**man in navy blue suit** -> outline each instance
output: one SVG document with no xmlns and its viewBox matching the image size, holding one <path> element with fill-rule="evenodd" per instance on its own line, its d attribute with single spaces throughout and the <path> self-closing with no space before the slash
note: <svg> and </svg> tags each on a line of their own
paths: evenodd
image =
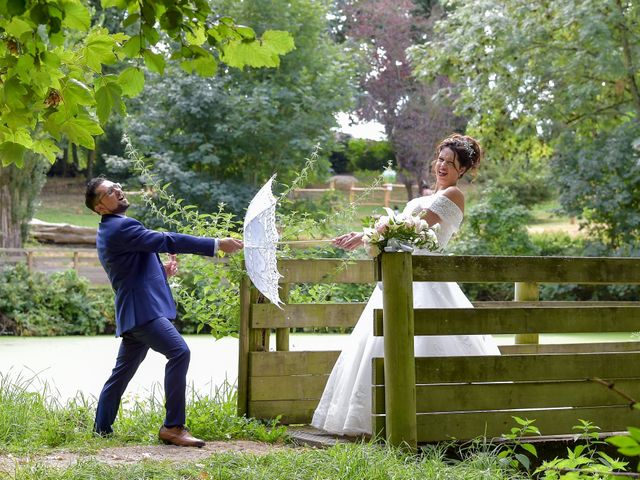
<svg viewBox="0 0 640 480">
<path fill-rule="evenodd" d="M 214 256 L 218 249 L 229 254 L 243 248 L 241 240 L 230 238 L 216 239 L 149 230 L 139 222 L 124 215 L 130 205 L 120 185 L 103 178 L 93 178 L 87 185 L 85 196 L 86 206 L 102 216 L 97 235 L 97 249 L 99 258 L 115 291 L 116 335 L 122 338 L 115 366 L 99 397 L 94 430 L 102 436 L 111 433 L 123 393 L 150 348 L 166 356 L 168 360 L 165 371 L 166 418 L 158 434 L 163 442 L 183 446 L 203 447 L 205 443 L 191 435 L 185 427 L 185 408 L 186 376 L 190 359 L 190 350 L 170 320 L 176 317 L 176 307 L 166 278 L 176 273 L 177 265 L 174 254 L 183 253 Z M 158 253 L 170 253 L 170 261 L 163 265 Z"/>
</svg>

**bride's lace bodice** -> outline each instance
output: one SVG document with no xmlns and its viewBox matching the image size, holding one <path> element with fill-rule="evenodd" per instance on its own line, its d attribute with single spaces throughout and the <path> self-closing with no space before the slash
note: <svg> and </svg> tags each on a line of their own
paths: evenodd
<svg viewBox="0 0 640 480">
<path fill-rule="evenodd" d="M 452 236 L 459 228 L 463 218 L 463 213 L 457 205 L 445 195 L 436 193 L 432 195 L 416 198 L 408 202 L 403 211 L 404 214 L 414 215 L 419 214 L 421 210 L 428 209 L 440 217 L 440 229 L 437 233 L 438 241 L 441 248 L 445 248 Z M 423 253 L 420 249 L 414 253 Z"/>
</svg>

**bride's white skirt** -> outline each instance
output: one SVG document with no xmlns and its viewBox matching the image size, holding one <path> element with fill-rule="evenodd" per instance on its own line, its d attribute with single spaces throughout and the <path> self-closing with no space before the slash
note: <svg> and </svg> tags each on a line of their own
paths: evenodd
<svg viewBox="0 0 640 480">
<path fill-rule="evenodd" d="M 383 357 L 383 337 L 373 337 L 373 309 L 382 307 L 382 291 L 379 283 L 372 294 L 345 347 L 334 366 L 312 421 L 314 427 L 336 434 L 347 435 L 371 434 L 371 371 L 372 357 Z M 499 349 L 490 336 L 473 335 L 469 336 L 415 336 L 415 356 L 424 356 L 500 355 Z M 472 305 L 456 283 L 432 282 L 414 282 L 413 287 L 414 306 L 418 308 L 472 308 Z"/>
</svg>

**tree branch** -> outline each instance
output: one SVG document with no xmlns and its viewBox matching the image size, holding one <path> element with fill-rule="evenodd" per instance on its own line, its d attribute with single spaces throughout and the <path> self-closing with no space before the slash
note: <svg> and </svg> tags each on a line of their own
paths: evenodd
<svg viewBox="0 0 640 480">
<path fill-rule="evenodd" d="M 631 49 L 629 42 L 628 35 L 629 31 L 625 21 L 624 11 L 621 0 L 616 0 L 616 5 L 623 20 L 620 25 L 621 29 L 621 39 L 623 50 L 623 61 L 625 66 L 632 95 L 639 118 L 640 116 L 640 90 L 636 78 L 636 71 L 633 60 Z"/>
<path fill-rule="evenodd" d="M 589 378 L 589 380 L 600 384 L 605 386 L 629 402 L 629 407 L 632 408 L 639 402 L 626 393 L 618 389 L 615 385 L 615 383 L 598 377 L 592 377 L 594 378 Z"/>
</svg>

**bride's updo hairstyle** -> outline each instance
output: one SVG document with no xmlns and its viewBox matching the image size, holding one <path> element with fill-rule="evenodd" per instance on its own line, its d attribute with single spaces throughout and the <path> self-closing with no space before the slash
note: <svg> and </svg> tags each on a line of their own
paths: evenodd
<svg viewBox="0 0 640 480">
<path fill-rule="evenodd" d="M 443 148 L 448 148 L 453 151 L 461 167 L 465 169 L 462 175 L 468 171 L 477 169 L 481 161 L 483 154 L 482 150 L 478 142 L 470 136 L 457 134 L 453 134 L 440 142 L 436 148 L 435 157 L 433 164 L 434 168 L 438 157 Z"/>
</svg>

